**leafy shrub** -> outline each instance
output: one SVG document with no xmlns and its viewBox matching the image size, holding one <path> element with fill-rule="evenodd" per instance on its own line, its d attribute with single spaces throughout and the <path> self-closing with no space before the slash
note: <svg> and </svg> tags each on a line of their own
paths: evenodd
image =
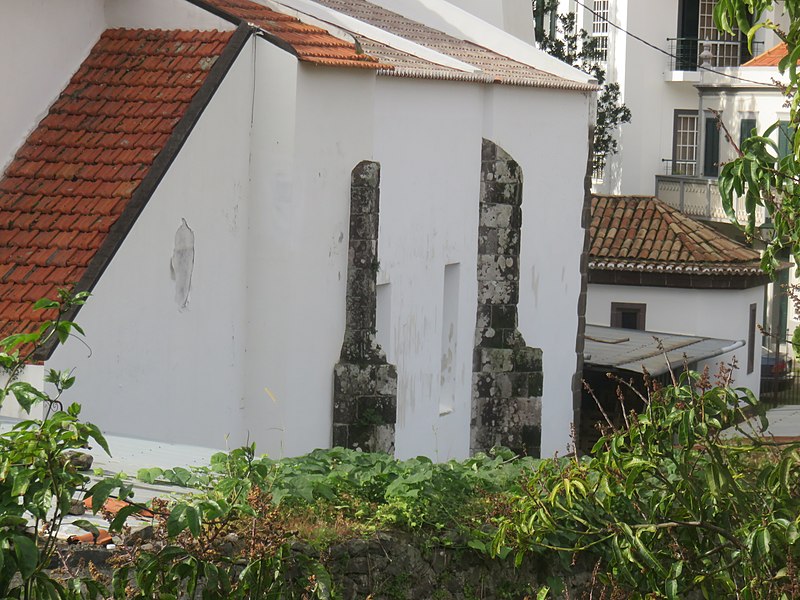
<svg viewBox="0 0 800 600">
<path fill-rule="evenodd" d="M 686 371 L 674 385 L 654 390 L 646 400 L 643 414 L 630 414 L 627 429 L 606 431 L 589 458 L 542 462 L 514 503 L 511 516 L 500 520 L 493 549 L 512 548 L 518 558 L 528 551 L 557 550 L 568 562 L 579 552 L 600 560 L 599 579 L 610 588 L 626 588 L 632 598 L 683 598 L 697 590 L 706 598 L 786 599 L 798 596 L 797 564 L 800 511 L 800 456 L 797 443 L 781 444 L 754 434 L 738 424 L 745 418 L 744 408 L 754 408 L 759 403 L 749 390 L 710 386 L 707 375 Z M 729 426 L 739 431 L 739 440 L 722 436 Z"/>
</svg>

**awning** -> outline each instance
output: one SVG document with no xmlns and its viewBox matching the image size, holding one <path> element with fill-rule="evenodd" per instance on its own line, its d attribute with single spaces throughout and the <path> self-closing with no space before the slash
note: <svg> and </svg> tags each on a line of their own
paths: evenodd
<svg viewBox="0 0 800 600">
<path fill-rule="evenodd" d="M 672 369 L 680 370 L 685 362 L 689 364 L 724 354 L 743 346 L 746 342 L 695 336 L 691 336 L 668 333 L 616 328 L 587 324 L 585 330 L 584 362 L 587 367 L 601 367 L 642 373 L 642 366 L 653 376 L 661 375 Z"/>
</svg>

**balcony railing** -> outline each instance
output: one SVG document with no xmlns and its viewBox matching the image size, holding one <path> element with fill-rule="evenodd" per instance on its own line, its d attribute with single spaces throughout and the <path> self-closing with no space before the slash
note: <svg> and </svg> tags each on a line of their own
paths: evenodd
<svg viewBox="0 0 800 600">
<path fill-rule="evenodd" d="M 683 213 L 698 219 L 719 222 L 728 222 L 729 220 L 723 208 L 716 178 L 695 177 L 673 174 L 673 175 L 656 175 L 656 196 L 662 201 L 679 210 Z M 747 216 L 744 199 L 740 198 L 733 204 L 737 220 L 741 223 L 746 222 Z M 764 221 L 764 207 L 758 207 L 756 217 L 756 224 L 761 225 Z"/>
<path fill-rule="evenodd" d="M 670 159 L 662 159 L 663 171 L 664 175 L 687 176 L 695 176 L 697 173 L 697 162 L 692 160 Z"/>
<path fill-rule="evenodd" d="M 742 64 L 751 58 L 746 41 L 701 40 L 696 38 L 668 38 L 668 51 L 670 55 L 670 71 L 698 71 L 698 66 L 707 62 L 711 67 L 734 67 Z M 762 52 L 763 42 L 753 42 L 753 55 L 757 55 Z M 705 52 L 709 53 L 701 56 Z"/>
</svg>

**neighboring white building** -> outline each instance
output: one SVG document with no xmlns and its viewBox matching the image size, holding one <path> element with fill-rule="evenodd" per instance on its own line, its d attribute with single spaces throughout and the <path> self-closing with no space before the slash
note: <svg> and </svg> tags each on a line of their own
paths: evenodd
<svg viewBox="0 0 800 600">
<path fill-rule="evenodd" d="M 461 457 L 499 442 L 545 456 L 567 448 L 577 388 L 583 178 L 593 87 L 586 76 L 441 1 L 400 3 L 436 29 L 365 2 L 289 2 L 267 6 L 244 0 L 46 0 L 13 0 L 0 7 L 0 46 L 6 49 L 0 75 L 16 92 L 0 99 L 0 164 L 6 167 L 0 186 L 0 311 L 3 334 L 38 322 L 28 303 L 68 284 L 93 291 L 93 299 L 77 313 L 92 352 L 76 340 L 41 354 L 46 367 L 75 368 L 78 382 L 70 396 L 84 405 L 85 416 L 112 433 L 216 447 L 255 441 L 270 455 L 293 455 L 337 443 L 395 450 L 399 456 Z M 16 51 L 34 39 L 30 52 Z M 402 25 L 374 26 L 385 19 Z"/>
<path fill-rule="evenodd" d="M 655 197 L 615 196 L 593 197 L 588 264 L 588 296 L 586 318 L 588 324 L 643 330 L 651 332 L 699 336 L 732 340 L 740 345 L 731 352 L 721 352 L 692 366 L 698 370 L 708 366 L 712 375 L 717 372 L 719 363 L 737 364 L 738 368 L 734 373 L 734 383 L 758 393 L 760 383 L 761 337 L 756 330 L 763 310 L 764 286 L 768 279 L 760 269 L 760 257 L 758 252 L 723 236 L 708 226 L 688 217 Z"/>
</svg>

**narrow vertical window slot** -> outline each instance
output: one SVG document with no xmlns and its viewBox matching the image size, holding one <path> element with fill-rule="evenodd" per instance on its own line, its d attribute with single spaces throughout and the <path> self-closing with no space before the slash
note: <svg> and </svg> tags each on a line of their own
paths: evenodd
<svg viewBox="0 0 800 600">
<path fill-rule="evenodd" d="M 444 272 L 442 314 L 441 353 L 440 388 L 439 410 L 441 416 L 452 412 L 455 402 L 457 354 L 458 320 L 458 305 L 460 274 L 460 263 L 445 264 Z"/>
</svg>

